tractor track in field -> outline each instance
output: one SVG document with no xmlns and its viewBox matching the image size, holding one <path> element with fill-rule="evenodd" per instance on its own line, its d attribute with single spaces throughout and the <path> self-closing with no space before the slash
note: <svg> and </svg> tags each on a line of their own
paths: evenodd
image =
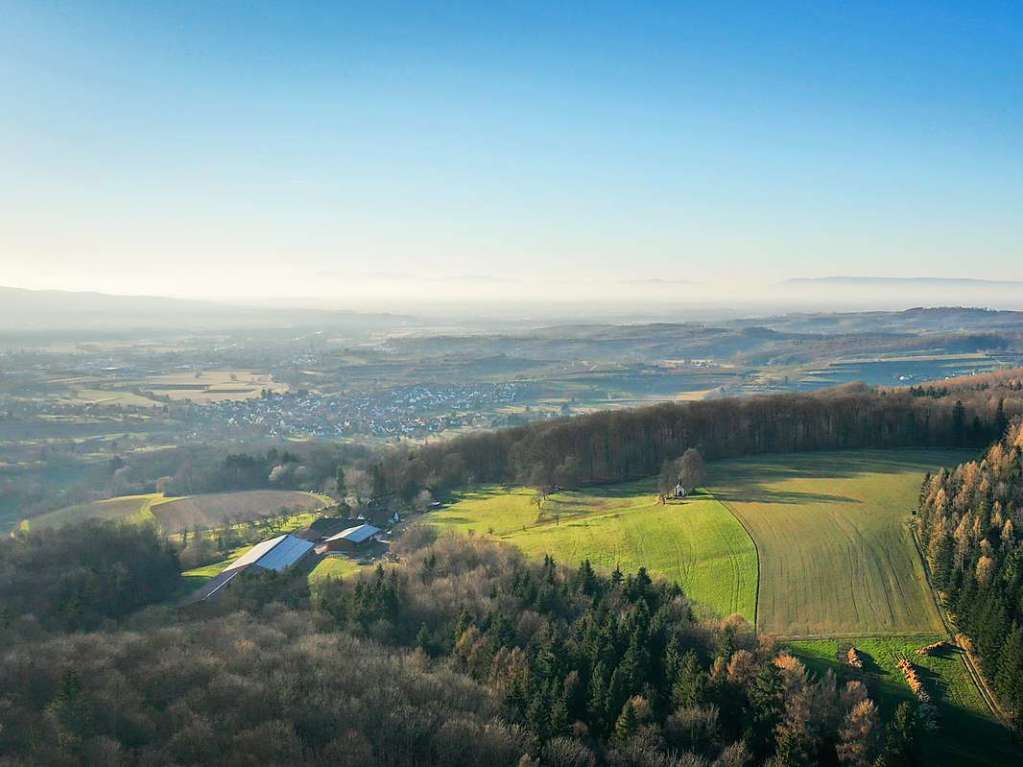
<svg viewBox="0 0 1023 767">
<path fill-rule="evenodd" d="M 754 546 L 756 561 L 756 584 L 753 619 L 753 625 L 756 632 L 759 633 L 759 606 L 761 595 L 761 556 L 758 544 L 750 529 L 741 517 L 730 504 L 713 493 L 709 493 L 713 498 L 729 511 L 743 529 Z"/>
</svg>

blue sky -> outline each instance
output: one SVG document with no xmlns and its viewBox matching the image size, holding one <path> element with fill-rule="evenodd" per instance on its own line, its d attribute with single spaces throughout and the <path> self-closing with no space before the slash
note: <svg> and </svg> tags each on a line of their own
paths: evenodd
<svg viewBox="0 0 1023 767">
<path fill-rule="evenodd" d="M 623 286 L 678 281 L 755 286 L 790 277 L 842 274 L 1023 279 L 1023 7 L 1018 3 L 357 3 L 249 2 L 0 2 L 0 207 L 0 284 L 208 296 L 301 295 L 366 299 L 422 292 L 449 298 L 570 295 L 617 295 Z"/>
</svg>

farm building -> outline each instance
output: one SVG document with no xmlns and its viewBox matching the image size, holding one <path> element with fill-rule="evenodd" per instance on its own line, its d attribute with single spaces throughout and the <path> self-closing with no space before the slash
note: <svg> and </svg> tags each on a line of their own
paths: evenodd
<svg viewBox="0 0 1023 767">
<path fill-rule="evenodd" d="M 373 542 L 382 531 L 373 525 L 363 524 L 349 528 L 325 539 L 326 551 L 339 551 L 356 552 Z"/>
<path fill-rule="evenodd" d="M 223 591 L 240 573 L 252 568 L 257 571 L 267 571 L 282 572 L 302 560 L 314 547 L 314 543 L 290 534 L 285 534 L 257 544 L 227 567 L 215 578 L 204 586 L 191 601 L 200 601 L 212 598 Z"/>
<path fill-rule="evenodd" d="M 226 568 L 224 572 L 244 569 L 252 566 L 266 570 L 281 572 L 302 559 L 313 547 L 312 543 L 290 534 L 286 534 L 257 544 Z"/>
</svg>

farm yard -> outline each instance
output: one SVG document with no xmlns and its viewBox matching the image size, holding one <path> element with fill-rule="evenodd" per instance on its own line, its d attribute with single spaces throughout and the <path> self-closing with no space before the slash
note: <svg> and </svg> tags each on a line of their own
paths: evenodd
<svg viewBox="0 0 1023 767">
<path fill-rule="evenodd" d="M 22 529 L 41 529 L 93 519 L 132 522 L 155 522 L 166 532 L 171 534 L 194 529 L 208 530 L 279 515 L 283 512 L 292 515 L 313 512 L 329 504 L 331 500 L 319 494 L 296 491 L 270 490 L 254 490 L 170 498 L 158 493 L 143 495 L 126 496 L 67 507 L 32 518 L 21 523 Z"/>
<path fill-rule="evenodd" d="M 489 487 L 460 495 L 455 503 L 430 515 L 431 524 L 465 533 L 488 534 L 513 544 L 538 559 L 549 553 L 563 565 L 573 567 L 586 557 L 596 566 L 608 571 L 616 566 L 629 573 L 644 565 L 651 574 L 678 581 L 705 612 L 721 616 L 739 613 L 752 623 L 755 612 L 757 565 L 754 545 L 730 512 L 712 497 L 696 497 L 682 504 L 660 505 L 652 479 L 638 482 L 554 493 L 546 499 L 539 514 L 530 489 Z"/>
<path fill-rule="evenodd" d="M 709 464 L 708 489 L 734 512 L 756 540 L 760 557 L 760 591 L 758 605 L 758 630 L 778 636 L 801 637 L 940 632 L 943 626 L 926 586 L 923 569 L 905 522 L 915 506 L 924 472 L 970 457 L 962 451 L 909 450 L 836 452 L 767 456 Z"/>
</svg>

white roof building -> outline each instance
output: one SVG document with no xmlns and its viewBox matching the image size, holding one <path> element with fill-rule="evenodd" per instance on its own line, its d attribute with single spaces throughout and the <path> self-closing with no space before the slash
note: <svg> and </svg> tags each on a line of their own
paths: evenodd
<svg viewBox="0 0 1023 767">
<path fill-rule="evenodd" d="M 298 562 L 314 547 L 313 543 L 288 533 L 257 544 L 223 570 L 220 574 L 192 596 L 188 602 L 203 601 L 215 596 L 229 585 L 237 575 L 251 567 L 261 570 L 281 572 Z"/>
<path fill-rule="evenodd" d="M 283 571 L 302 558 L 314 547 L 313 543 L 289 534 L 285 534 L 255 545 L 247 552 L 229 565 L 224 572 L 255 566 L 267 570 L 279 572 Z"/>
<path fill-rule="evenodd" d="M 341 541 L 345 541 L 357 545 L 365 542 L 381 533 L 381 529 L 369 524 L 362 524 L 355 527 L 346 529 L 326 539 L 326 543 Z"/>
</svg>

